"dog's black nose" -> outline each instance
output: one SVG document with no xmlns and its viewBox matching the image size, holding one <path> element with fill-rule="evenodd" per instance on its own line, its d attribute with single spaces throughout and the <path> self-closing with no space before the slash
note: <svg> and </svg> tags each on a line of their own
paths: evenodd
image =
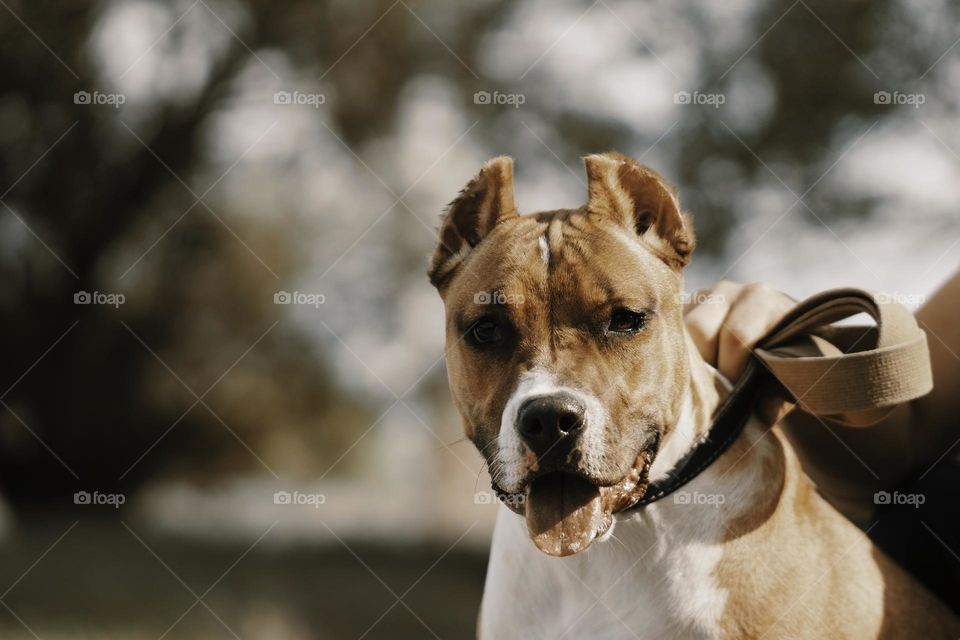
<svg viewBox="0 0 960 640">
<path fill-rule="evenodd" d="M 518 431 L 525 441 L 538 456 L 545 456 L 562 441 L 570 439 L 582 429 L 585 417 L 585 409 L 582 403 L 566 392 L 536 397 L 525 401 L 520 407 L 518 413 Z"/>
</svg>

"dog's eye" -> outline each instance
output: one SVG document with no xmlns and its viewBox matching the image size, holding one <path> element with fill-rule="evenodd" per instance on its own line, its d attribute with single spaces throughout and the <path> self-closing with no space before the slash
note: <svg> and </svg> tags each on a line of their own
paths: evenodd
<svg viewBox="0 0 960 640">
<path fill-rule="evenodd" d="M 615 309 L 612 314 L 606 330 L 611 333 L 622 334 L 632 334 L 637 332 L 644 327 L 646 319 L 646 314 L 625 309 Z"/>
<path fill-rule="evenodd" d="M 481 345 L 491 343 L 501 339 L 502 333 L 499 325 L 493 318 L 483 318 L 474 323 L 469 332 L 469 337 L 471 342 L 476 345 Z"/>
</svg>

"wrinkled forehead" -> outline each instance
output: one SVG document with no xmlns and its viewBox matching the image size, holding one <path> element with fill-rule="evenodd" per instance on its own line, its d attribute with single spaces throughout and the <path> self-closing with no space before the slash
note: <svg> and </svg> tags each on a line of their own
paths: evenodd
<svg viewBox="0 0 960 640">
<path fill-rule="evenodd" d="M 556 308 L 604 304 L 612 301 L 656 307 L 665 302 L 664 298 L 679 290 L 679 275 L 619 225 L 590 217 L 582 208 L 527 214 L 501 223 L 465 258 L 444 297 L 449 309 L 462 309 L 478 303 L 550 302 Z"/>
</svg>

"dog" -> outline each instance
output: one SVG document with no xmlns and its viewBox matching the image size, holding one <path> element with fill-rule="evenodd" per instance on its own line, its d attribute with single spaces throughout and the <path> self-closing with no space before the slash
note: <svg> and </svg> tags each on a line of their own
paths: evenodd
<svg viewBox="0 0 960 640">
<path fill-rule="evenodd" d="M 503 156 L 489 160 L 447 208 L 427 274 L 443 299 L 446 317 L 446 359 L 450 389 L 467 435 L 484 457 L 500 501 L 478 626 L 480 638 L 960 638 L 960 622 L 943 604 L 871 544 L 867 537 L 818 495 L 781 432 L 751 417 L 738 438 L 722 455 L 673 496 L 631 510 L 652 483 L 665 478 L 687 451 L 709 431 L 716 410 L 731 388 L 700 356 L 684 328 L 682 272 L 696 245 L 691 220 L 681 212 L 676 191 L 655 172 L 621 154 L 605 153 L 585 157 L 588 202 L 579 208 L 519 215 L 514 200 L 512 159 Z"/>
</svg>

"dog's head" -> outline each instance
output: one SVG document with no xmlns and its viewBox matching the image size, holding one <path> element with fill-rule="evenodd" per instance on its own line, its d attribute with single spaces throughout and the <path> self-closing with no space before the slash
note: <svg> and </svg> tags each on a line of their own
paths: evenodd
<svg viewBox="0 0 960 640">
<path fill-rule="evenodd" d="M 446 308 L 446 359 L 451 390 L 468 435 L 485 458 L 496 490 L 515 511 L 525 514 L 531 538 L 540 549 L 555 556 L 579 552 L 611 527 L 614 514 L 643 496 L 652 459 L 679 417 L 689 370 L 682 319 L 682 272 L 695 244 L 690 223 L 680 212 L 676 194 L 655 172 L 618 153 L 587 156 L 588 202 L 583 208 L 519 215 L 514 202 L 511 158 L 490 159 L 448 208 L 428 272 L 442 297 Z"/>
</svg>

